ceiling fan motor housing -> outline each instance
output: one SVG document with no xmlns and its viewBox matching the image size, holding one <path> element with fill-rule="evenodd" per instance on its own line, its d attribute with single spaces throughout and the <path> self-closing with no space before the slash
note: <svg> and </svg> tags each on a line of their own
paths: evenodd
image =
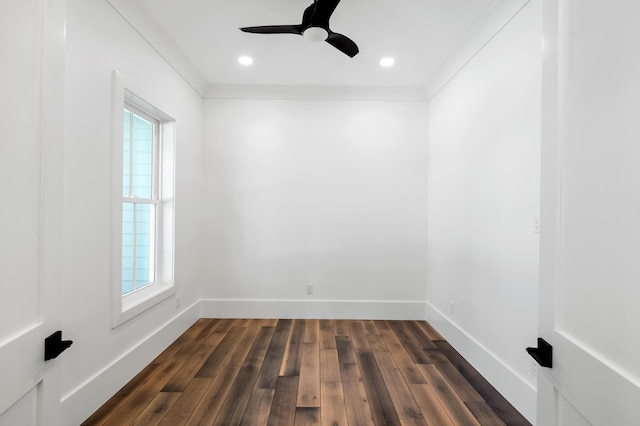
<svg viewBox="0 0 640 426">
<path fill-rule="evenodd" d="M 328 31 L 323 28 L 315 26 L 312 26 L 304 30 L 303 35 L 306 40 L 313 42 L 322 42 L 327 39 L 329 34 Z"/>
</svg>

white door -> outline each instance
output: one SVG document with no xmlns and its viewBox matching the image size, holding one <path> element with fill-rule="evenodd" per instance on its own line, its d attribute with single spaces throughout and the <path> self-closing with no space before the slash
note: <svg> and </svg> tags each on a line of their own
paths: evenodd
<svg viewBox="0 0 640 426">
<path fill-rule="evenodd" d="M 540 335 L 553 345 L 553 368 L 540 368 L 538 378 L 538 424 L 542 426 L 563 425 L 604 425 L 619 426 L 640 424 L 640 2 L 628 0 L 544 0 L 543 108 L 541 269 L 540 300 Z"/>
<path fill-rule="evenodd" d="M 64 66 L 64 3 L 57 0 L 1 0 L 0 6 L 0 277 L 3 303 L 0 309 L 0 426 L 57 425 L 56 408 L 60 403 L 57 361 L 44 362 L 44 339 L 58 329 L 57 300 L 59 291 L 62 211 L 62 145 Z"/>
</svg>

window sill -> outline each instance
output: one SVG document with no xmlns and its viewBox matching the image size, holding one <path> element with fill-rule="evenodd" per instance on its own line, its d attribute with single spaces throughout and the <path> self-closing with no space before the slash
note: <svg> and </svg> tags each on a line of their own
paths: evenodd
<svg viewBox="0 0 640 426">
<path fill-rule="evenodd" d="M 155 306 L 164 300 L 172 296 L 176 293 L 175 286 L 155 284 L 129 295 L 124 296 L 120 298 L 120 306 L 116 306 L 116 310 L 112 327 L 115 328 L 121 325 L 151 308 Z"/>
</svg>

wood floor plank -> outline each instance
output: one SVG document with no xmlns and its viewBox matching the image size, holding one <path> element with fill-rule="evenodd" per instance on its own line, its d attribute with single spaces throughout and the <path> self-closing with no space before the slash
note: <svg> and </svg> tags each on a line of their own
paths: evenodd
<svg viewBox="0 0 640 426">
<path fill-rule="evenodd" d="M 455 391 L 462 401 L 466 403 L 471 402 L 479 402 L 483 400 L 476 390 L 474 389 L 455 366 L 438 350 L 434 350 L 429 352 L 434 365 L 436 365 L 439 371 Z"/>
<path fill-rule="evenodd" d="M 216 418 L 220 410 L 230 388 L 232 384 L 235 380 L 239 372 L 239 368 L 222 367 L 218 372 L 215 378 L 211 382 L 207 390 L 189 419 L 186 424 L 189 425 L 212 425 Z"/>
<path fill-rule="evenodd" d="M 315 319 L 311 319 L 306 321 L 300 372 L 299 383 L 297 398 L 297 407 L 316 408 L 320 408 L 321 400 L 320 371 L 320 346 L 319 342 L 320 336 L 319 320 Z"/>
<path fill-rule="evenodd" d="M 438 348 L 456 368 L 469 383 L 482 397 L 488 404 L 500 417 L 507 425 L 528 425 L 530 424 L 490 383 L 483 377 L 447 342 L 443 341 L 434 342 Z"/>
<path fill-rule="evenodd" d="M 221 319 L 215 331 L 221 333 L 226 333 L 233 327 L 237 320 L 229 318 L 225 318 L 227 319 Z"/>
<path fill-rule="evenodd" d="M 373 424 L 373 416 L 368 401 L 368 397 L 365 391 L 358 365 L 354 363 L 346 364 L 340 364 L 342 382 L 344 395 L 344 401 L 348 424 L 351 426 L 369 426 Z"/>
<path fill-rule="evenodd" d="M 320 349 L 336 349 L 335 342 L 335 329 L 333 320 L 320 320 L 319 326 L 320 330 Z"/>
<path fill-rule="evenodd" d="M 275 331 L 275 328 L 270 326 L 262 326 L 253 342 L 252 346 L 248 352 L 242 367 L 249 366 L 255 367 L 259 371 L 263 363 Z"/>
<path fill-rule="evenodd" d="M 361 353 L 370 353 L 371 349 L 367 340 L 363 326 L 361 321 L 357 321 L 349 320 L 347 322 L 352 343 L 356 354 Z"/>
<path fill-rule="evenodd" d="M 423 415 L 419 407 L 409 389 L 393 358 L 389 352 L 379 352 L 374 354 L 376 360 L 387 387 L 396 410 L 401 421 L 404 425 L 405 420 L 411 420 L 411 424 L 421 424 L 426 425 Z"/>
<path fill-rule="evenodd" d="M 202 378 L 212 378 L 216 376 L 218 371 L 222 368 L 226 359 L 236 345 L 241 336 L 243 335 L 246 330 L 244 327 L 232 327 L 224 336 L 222 340 L 197 372 L 195 377 Z"/>
<path fill-rule="evenodd" d="M 389 324 L 389 321 L 385 320 L 373 320 L 374 323 L 379 332 L 381 332 L 385 330 L 391 330 L 391 328 Z"/>
<path fill-rule="evenodd" d="M 124 424 L 131 424 L 142 411 L 156 396 L 173 376 L 182 368 L 194 349 L 194 341 L 188 341 L 169 359 L 164 363 L 148 377 L 143 386 L 140 387 L 130 394 L 124 404 L 119 407 L 108 419 L 104 424 L 111 425 L 120 426 Z"/>
<path fill-rule="evenodd" d="M 299 380 L 299 385 L 297 395 L 297 407 L 316 408 L 321 408 L 320 364 L 320 355 L 319 344 L 317 340 L 313 343 L 303 343 L 303 348 Z"/>
<path fill-rule="evenodd" d="M 404 326 L 413 337 L 416 344 L 423 349 L 427 350 L 434 349 L 438 349 L 435 345 L 431 340 L 425 331 L 418 325 L 416 321 L 402 321 Z"/>
<path fill-rule="evenodd" d="M 202 342 L 198 348 L 194 352 L 192 357 L 188 359 L 180 370 L 176 372 L 162 389 L 162 392 L 183 392 L 188 385 L 202 367 L 204 363 L 211 355 L 222 340 L 224 335 L 220 333 L 212 333 L 206 341 Z"/>
<path fill-rule="evenodd" d="M 245 331 L 235 346 L 229 354 L 223 365 L 233 368 L 241 368 L 252 345 L 262 326 L 262 320 L 248 320 L 245 326 Z"/>
<path fill-rule="evenodd" d="M 227 394 L 226 398 L 214 423 L 215 425 L 234 424 L 239 424 L 241 421 L 253 389 L 261 365 L 268 347 L 273 331 L 273 327 L 261 327 L 253 341 L 251 347 L 247 352 L 246 358 Z"/>
<path fill-rule="evenodd" d="M 218 326 L 219 320 L 211 319 L 199 319 L 184 333 L 180 336 L 151 363 L 166 363 L 186 344 L 194 340 L 199 335 L 204 331 L 207 335 Z"/>
<path fill-rule="evenodd" d="M 159 392 L 156 396 L 147 406 L 134 421 L 133 425 L 137 426 L 148 425 L 157 425 L 162 419 L 170 408 L 176 401 L 181 394 L 177 392 Z"/>
<path fill-rule="evenodd" d="M 279 320 L 275 328 L 269 347 L 257 379 L 257 387 L 261 389 L 275 389 L 282 364 L 289 335 L 291 330 L 292 320 Z"/>
<path fill-rule="evenodd" d="M 232 321 L 234 321 L 233 326 L 236 327 L 247 327 L 253 320 L 245 318 L 239 318 Z"/>
<path fill-rule="evenodd" d="M 372 352 L 389 351 L 389 348 L 386 343 L 382 336 L 378 335 L 367 335 L 367 339 Z"/>
<path fill-rule="evenodd" d="M 369 352 L 362 352 L 357 354 L 366 394 L 367 395 L 375 426 L 388 425 L 400 425 L 401 423 L 388 390 L 384 379 L 379 369 L 373 354 Z"/>
<path fill-rule="evenodd" d="M 426 384 L 426 381 L 407 351 L 405 347 L 390 327 L 381 331 L 382 338 L 400 371 L 408 384 Z M 380 349 L 376 350 L 376 352 L 384 351 L 384 346 Z"/>
<path fill-rule="evenodd" d="M 349 336 L 349 331 L 348 324 L 346 320 L 335 320 L 334 323 L 335 332 L 335 336 Z"/>
<path fill-rule="evenodd" d="M 169 409 L 159 424 L 161 426 L 180 426 L 186 424 L 194 412 L 197 406 L 204 396 L 213 379 L 201 379 L 195 378 L 185 387 L 184 391 L 180 393 L 180 397 L 175 402 Z"/>
<path fill-rule="evenodd" d="M 152 363 L 139 373 L 94 413 L 82 423 L 82 426 L 97 425 L 102 425 L 115 413 L 120 410 L 122 406 L 126 404 L 131 395 L 140 390 L 151 375 L 163 365 L 160 363 Z"/>
<path fill-rule="evenodd" d="M 415 364 L 430 364 L 431 360 L 425 352 L 421 342 L 417 342 L 417 340 L 411 332 L 406 327 L 402 321 L 390 321 L 389 325 L 396 335 Z"/>
<path fill-rule="evenodd" d="M 345 399 L 342 384 L 339 380 L 338 382 L 323 382 L 321 385 L 322 398 L 321 417 L 322 418 L 321 422 L 323 426 L 348 426 L 347 416 L 345 406 Z"/>
<path fill-rule="evenodd" d="M 338 354 L 336 349 L 320 349 L 320 378 L 322 383 L 340 382 L 340 371 L 339 367 Z"/>
<path fill-rule="evenodd" d="M 362 321 L 365 331 L 366 335 L 378 335 L 380 334 L 378 329 L 374 321 Z"/>
<path fill-rule="evenodd" d="M 305 320 L 293 320 L 292 329 L 287 344 L 280 372 L 280 376 L 299 376 L 300 370 L 306 322 Z"/>
<path fill-rule="evenodd" d="M 431 341 L 435 343 L 437 341 L 442 341 L 446 340 L 433 328 L 433 326 L 426 321 L 415 321 L 416 324 L 421 328 L 422 328 L 425 333 Z"/>
<path fill-rule="evenodd" d="M 367 395 L 364 387 L 361 374 L 350 338 L 347 336 L 336 336 L 336 342 L 342 383 L 343 387 L 345 407 L 349 426 L 364 426 L 373 424 L 373 418 Z"/>
<path fill-rule="evenodd" d="M 331 348 L 320 349 L 320 368 L 321 390 L 321 422 L 323 426 L 348 426 L 345 403 L 338 354 L 335 344 L 335 334 L 332 339 L 335 347 Z M 334 333 L 333 323 L 331 323 L 331 329 Z M 323 330 L 321 322 L 321 340 Z"/>
<path fill-rule="evenodd" d="M 206 340 L 210 334 L 214 332 L 217 328 L 221 320 L 219 319 L 201 319 L 196 322 L 196 324 L 202 323 L 202 328 L 195 334 L 191 340 L 199 342 L 202 342 Z"/>
<path fill-rule="evenodd" d="M 457 395 L 437 369 L 436 365 L 430 364 L 423 364 L 418 366 L 445 409 L 449 415 L 456 424 L 475 425 L 480 425 L 473 415 L 461 399 Z"/>
<path fill-rule="evenodd" d="M 320 331 L 319 326 L 319 320 L 315 319 L 307 319 L 305 326 L 305 333 L 303 343 L 319 343 L 319 335 Z"/>
<path fill-rule="evenodd" d="M 485 401 L 476 401 L 472 402 L 465 402 L 467 407 L 482 426 L 507 426 L 504 422 L 491 408 Z"/>
<path fill-rule="evenodd" d="M 454 422 L 449 416 L 446 409 L 442 405 L 429 384 L 410 384 L 409 387 L 411 392 L 419 406 L 426 422 L 430 426 L 455 426 Z"/>
<path fill-rule="evenodd" d="M 321 417 L 320 408 L 304 407 L 297 407 L 295 417 L 295 426 L 313 426 L 321 424 Z"/>
<path fill-rule="evenodd" d="M 357 360 L 351 339 L 349 336 L 336 336 L 336 343 L 338 356 L 340 364 L 357 364 Z"/>
<path fill-rule="evenodd" d="M 275 389 L 264 389 L 254 388 L 242 418 L 241 425 L 244 426 L 265 426 L 267 425 L 275 392 Z"/>
<path fill-rule="evenodd" d="M 271 408 L 268 422 L 268 426 L 281 426 L 294 424 L 296 408 L 296 399 L 298 383 L 298 376 L 280 376 L 275 391 L 273 402 Z"/>
</svg>

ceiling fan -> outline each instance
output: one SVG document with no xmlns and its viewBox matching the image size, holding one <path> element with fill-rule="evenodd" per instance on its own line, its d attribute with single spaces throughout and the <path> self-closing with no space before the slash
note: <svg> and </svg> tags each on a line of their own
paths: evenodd
<svg viewBox="0 0 640 426">
<path fill-rule="evenodd" d="M 350 57 L 354 57 L 359 51 L 358 46 L 349 38 L 341 34 L 333 32 L 329 26 L 329 20 L 340 0 L 314 0 L 314 3 L 305 9 L 302 19 L 302 23 L 297 25 L 276 25 L 245 27 L 239 29 L 245 32 L 261 34 L 292 34 L 301 35 L 310 41 L 318 42 L 325 41 Z"/>
</svg>

